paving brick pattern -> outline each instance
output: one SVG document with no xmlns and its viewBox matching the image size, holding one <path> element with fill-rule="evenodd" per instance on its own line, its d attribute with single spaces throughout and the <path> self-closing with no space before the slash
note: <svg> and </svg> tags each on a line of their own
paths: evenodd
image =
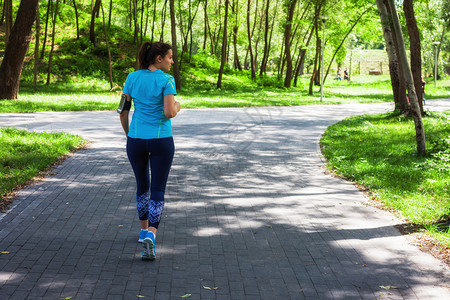
<svg viewBox="0 0 450 300">
<path fill-rule="evenodd" d="M 317 142 L 327 126 L 347 116 L 364 112 L 381 112 L 392 108 L 387 104 L 357 105 L 195 110 L 184 110 L 173 122 L 176 147 L 176 153 L 166 193 L 166 206 L 157 239 L 157 259 L 153 263 L 140 260 L 141 247 L 137 242 L 139 226 L 135 204 L 135 181 L 124 150 L 125 140 L 115 112 L 0 114 L 0 125 L 23 127 L 32 130 L 64 130 L 79 134 L 94 141 L 88 149 L 78 152 L 53 171 L 53 175 L 21 191 L 11 210 L 0 216 L 0 250 L 9 254 L 0 254 L 0 299 L 164 299 L 179 299 L 189 293 L 192 299 L 450 299 L 449 270 L 439 261 L 415 247 L 392 226 L 402 223 L 391 214 L 366 205 L 368 199 L 352 185 L 340 179 L 325 174 Z"/>
</svg>

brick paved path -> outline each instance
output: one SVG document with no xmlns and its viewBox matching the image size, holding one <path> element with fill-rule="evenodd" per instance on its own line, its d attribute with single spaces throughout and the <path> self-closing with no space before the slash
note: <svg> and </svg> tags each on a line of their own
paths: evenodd
<svg viewBox="0 0 450 300">
<path fill-rule="evenodd" d="M 66 130 L 94 140 L 90 148 L 77 153 L 55 169 L 53 175 L 38 183 L 23 190 L 8 213 L 0 215 L 0 251 L 10 252 L 0 255 L 0 299 L 158 299 L 179 299 L 189 293 L 195 299 L 450 299 L 449 271 L 437 260 L 414 246 L 392 226 L 402 222 L 389 213 L 364 204 L 368 200 L 354 186 L 342 180 L 325 174 L 318 146 L 320 136 L 327 126 L 349 115 L 365 112 L 382 112 L 391 108 L 385 104 L 357 105 L 195 110 L 185 110 L 173 122 L 176 147 L 176 153 L 166 195 L 166 207 L 157 240 L 157 261 L 144 263 L 140 258 L 141 247 L 137 242 L 139 227 L 135 205 L 135 182 L 123 148 L 126 142 L 115 112 L 0 114 L 0 126 L 26 127 L 32 130 Z"/>
</svg>

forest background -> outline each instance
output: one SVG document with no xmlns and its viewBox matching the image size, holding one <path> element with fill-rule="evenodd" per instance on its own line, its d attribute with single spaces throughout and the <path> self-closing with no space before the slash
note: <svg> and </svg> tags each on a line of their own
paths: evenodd
<svg viewBox="0 0 450 300">
<path fill-rule="evenodd" d="M 178 47 L 178 67 L 180 74 L 175 74 L 179 89 L 186 91 L 210 91 L 222 86 L 222 75 L 226 89 L 239 90 L 245 86 L 295 87 L 312 95 L 315 87 L 320 86 L 321 54 L 323 44 L 324 81 L 334 79 L 338 68 L 349 69 L 350 76 L 372 74 L 389 74 L 388 61 L 384 46 L 383 33 L 375 1 L 362 0 L 354 1 L 322 1 L 226 0 L 77 0 L 40 1 L 36 30 L 27 53 L 21 77 L 21 85 L 28 88 L 31 84 L 36 90 L 47 90 L 38 86 L 59 83 L 58 86 L 74 84 L 73 89 L 77 89 L 77 83 L 88 84 L 95 90 L 102 91 L 109 89 L 120 90 L 128 74 L 135 70 L 137 48 L 145 40 L 172 43 L 175 39 Z M 450 65 L 450 49 L 448 28 L 448 0 L 433 0 L 429 1 L 414 1 L 414 10 L 421 37 L 423 77 L 434 77 L 436 60 L 438 68 L 438 78 L 448 73 Z M 4 55 L 5 43 L 20 1 L 0 0 L 2 6 L 0 50 L 0 58 Z M 398 2 L 404 37 L 408 36 L 404 15 Z M 175 22 L 172 29 L 170 10 L 172 4 Z M 381 76 L 379 82 L 388 78 Z"/>
</svg>

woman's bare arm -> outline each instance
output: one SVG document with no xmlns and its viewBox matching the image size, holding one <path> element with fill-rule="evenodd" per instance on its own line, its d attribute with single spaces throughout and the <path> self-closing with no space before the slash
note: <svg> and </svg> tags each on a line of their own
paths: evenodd
<svg viewBox="0 0 450 300">
<path fill-rule="evenodd" d="M 165 116 L 169 119 L 175 117 L 180 110 L 181 108 L 180 104 L 177 100 L 176 102 L 175 99 L 174 95 L 165 95 L 164 98 L 164 112 Z"/>
<path fill-rule="evenodd" d="M 121 114 L 120 115 L 120 119 L 122 127 L 126 135 L 128 135 L 129 125 L 129 110 L 123 110 Z M 130 101 L 131 103 L 131 96 L 126 94 L 125 94 L 127 98 L 126 101 Z"/>
</svg>

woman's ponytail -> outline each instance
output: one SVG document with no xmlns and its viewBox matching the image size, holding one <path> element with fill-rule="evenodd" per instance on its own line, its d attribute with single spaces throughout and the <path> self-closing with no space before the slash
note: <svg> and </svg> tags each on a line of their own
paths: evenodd
<svg viewBox="0 0 450 300">
<path fill-rule="evenodd" d="M 150 65 L 155 63 L 157 56 L 159 56 L 164 57 L 171 48 L 172 47 L 168 44 L 161 42 L 149 43 L 151 42 L 144 42 L 141 46 L 141 47 L 138 54 L 138 60 L 140 68 L 141 69 L 147 69 Z"/>
<path fill-rule="evenodd" d="M 148 42 L 144 42 L 141 46 L 141 47 L 138 54 L 138 60 L 140 68 L 141 69 L 147 69 L 150 64 L 151 63 L 146 60 L 147 53 L 151 48 L 152 47 L 152 43 Z"/>
</svg>

